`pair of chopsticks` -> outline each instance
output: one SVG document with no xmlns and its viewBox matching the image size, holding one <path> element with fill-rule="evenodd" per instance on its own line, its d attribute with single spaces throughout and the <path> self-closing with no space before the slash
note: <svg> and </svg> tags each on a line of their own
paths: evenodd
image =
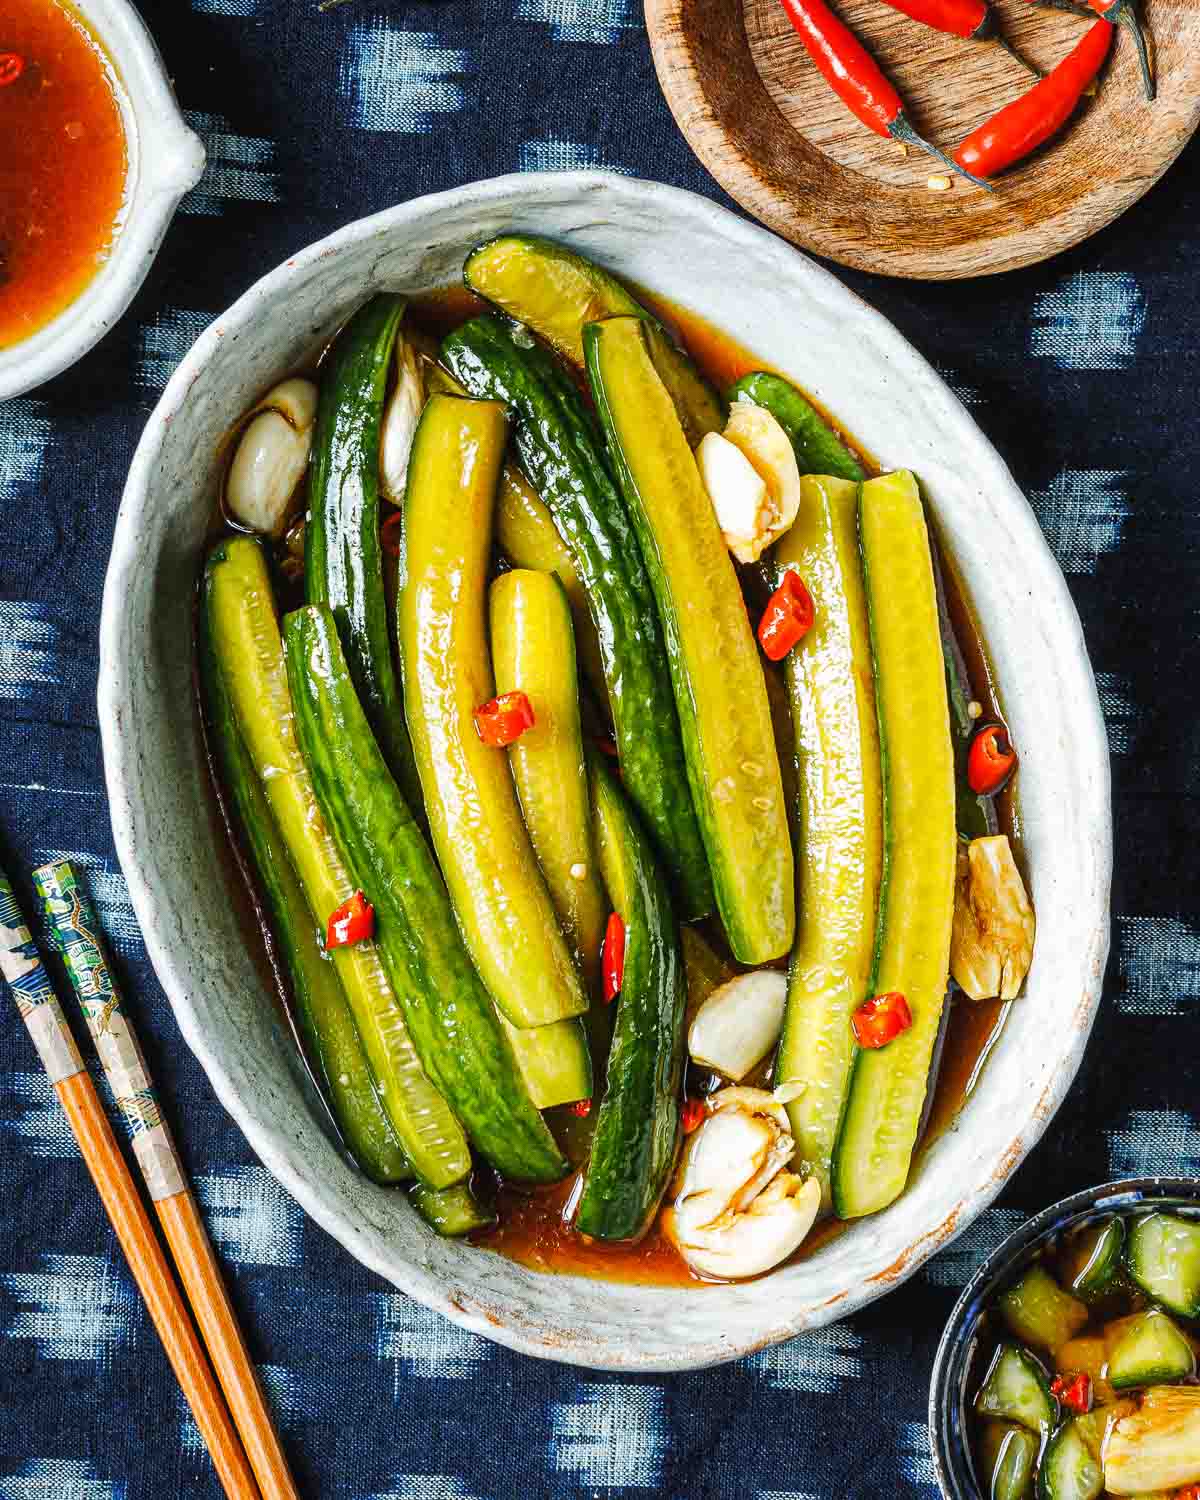
<svg viewBox="0 0 1200 1500">
<path fill-rule="evenodd" d="M 69 861 L 60 859 L 35 870 L 33 880 L 58 949 L 116 1099 L 130 1130 L 133 1150 L 186 1293 L 185 1301 L 75 1041 L 5 873 L 0 869 L 0 968 L 62 1106 L 229 1500 L 299 1500 L 297 1492 L 208 1235 L 172 1139 L 162 1117 L 150 1077 L 104 951 L 94 910 Z"/>
</svg>

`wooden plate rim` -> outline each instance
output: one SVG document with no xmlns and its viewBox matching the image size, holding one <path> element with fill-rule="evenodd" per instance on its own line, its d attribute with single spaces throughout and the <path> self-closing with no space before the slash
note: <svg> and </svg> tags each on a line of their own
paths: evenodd
<svg viewBox="0 0 1200 1500">
<path fill-rule="evenodd" d="M 801 218 L 789 196 L 773 185 L 770 172 L 735 140 L 710 103 L 687 38 L 686 11 L 696 0 L 644 0 L 644 13 L 656 72 L 666 103 L 691 149 L 714 178 L 748 213 L 791 242 L 838 263 L 870 273 L 920 280 L 957 280 L 1034 265 L 1066 251 L 1107 226 L 1141 198 L 1173 164 L 1200 124 L 1200 87 L 1194 91 L 1171 146 L 1149 173 L 1124 173 L 1098 183 L 1090 192 L 1064 201 L 1061 210 L 1003 236 L 976 240 L 966 266 L 961 245 L 941 249 L 920 243 L 908 250 L 890 241 L 885 259 L 815 217 Z M 754 109 L 767 112 L 776 128 L 808 144 L 784 116 L 754 67 Z M 736 25 L 749 49 L 742 0 L 727 0 L 736 7 Z"/>
</svg>

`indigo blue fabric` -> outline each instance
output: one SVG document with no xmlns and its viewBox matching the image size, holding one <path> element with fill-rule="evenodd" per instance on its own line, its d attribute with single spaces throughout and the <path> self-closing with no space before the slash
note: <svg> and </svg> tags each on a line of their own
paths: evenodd
<svg viewBox="0 0 1200 1500">
<path fill-rule="evenodd" d="M 969 1269 L 1019 1219 L 1064 1193 L 1127 1171 L 1200 1172 L 1200 938 L 1195 771 L 1200 755 L 1197 565 L 1200 561 L 1196 148 L 1120 222 L 1078 249 L 1025 273 L 941 286 L 845 275 L 935 362 L 1006 457 L 1032 500 L 1080 609 L 1097 673 L 1113 754 L 1118 849 L 1113 948 L 1103 1009 L 1080 1076 L 1047 1136 L 988 1214 L 905 1287 L 850 1321 L 724 1369 L 670 1378 L 619 1378 L 523 1359 L 449 1325 L 365 1271 L 305 1217 L 257 1162 L 182 1042 L 148 966 L 111 844 L 94 707 L 98 605 L 114 519 L 133 445 L 172 368 L 207 322 L 268 267 L 347 220 L 427 191 L 517 169 L 599 166 L 679 184 L 724 201 L 681 138 L 658 91 L 637 0 L 358 0 L 321 16 L 313 0 L 142 0 L 190 120 L 208 145 L 209 170 L 186 200 L 145 287 L 117 329 L 78 367 L 35 394 L 0 407 L 0 851 L 30 912 L 29 868 L 66 853 L 87 873 L 151 1058 L 306 1495 L 351 1500 L 491 1500 L 658 1495 L 699 1500 L 859 1500 L 936 1494 L 923 1426 L 928 1373 L 941 1324 Z M 220 1493 L 205 1454 L 24 1030 L 7 998 L 0 1002 L 0 1500 L 213 1500 Z"/>
</svg>

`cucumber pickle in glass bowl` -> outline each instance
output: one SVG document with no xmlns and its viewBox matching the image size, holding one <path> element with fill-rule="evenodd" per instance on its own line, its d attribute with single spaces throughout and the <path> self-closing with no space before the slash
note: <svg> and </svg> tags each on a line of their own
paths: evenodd
<svg viewBox="0 0 1200 1500">
<path fill-rule="evenodd" d="M 589 174 L 485 184 L 364 220 L 265 279 L 189 357 L 135 460 L 123 515 L 150 516 L 183 423 L 195 468 L 183 531 L 200 586 L 195 626 L 206 759 L 158 720 L 123 594 L 131 557 L 119 534 L 106 599 L 101 703 L 118 841 L 155 966 L 219 1092 L 287 1187 L 368 1263 L 457 1320 L 532 1353 L 610 1367 L 685 1368 L 735 1356 L 851 1310 L 898 1282 L 986 1204 L 1056 1108 L 1090 1029 L 1105 955 L 1109 838 L 1106 763 L 1092 680 L 1068 598 L 1024 502 L 951 395 L 887 326 L 801 257 L 689 195 Z M 186 761 L 194 858 L 167 880 L 148 833 L 189 821 L 178 797 L 129 786 L 129 727 Z M 221 946 L 216 1005 L 199 998 L 192 920 L 200 909 Z M 665 223 L 699 252 L 686 277 L 637 226 Z M 144 585 L 134 607 L 144 629 L 174 603 Z M 149 544 L 163 572 L 182 558 L 160 535 Z M 732 299 L 718 268 L 736 262 L 745 281 Z M 795 323 L 785 334 L 770 308 L 784 299 Z M 284 285 L 301 315 L 282 327 Z"/>
<path fill-rule="evenodd" d="M 938 1477 L 947 1500 L 1102 1500 L 1137 1495 L 1146 1500 L 1197 1500 L 1200 1495 L 1200 1381 L 1196 1380 L 1200 1347 L 1200 1179 L 1145 1178 L 1105 1184 L 1056 1203 L 1005 1240 L 978 1270 L 956 1304 L 936 1357 L 930 1395 L 930 1434 Z"/>
</svg>

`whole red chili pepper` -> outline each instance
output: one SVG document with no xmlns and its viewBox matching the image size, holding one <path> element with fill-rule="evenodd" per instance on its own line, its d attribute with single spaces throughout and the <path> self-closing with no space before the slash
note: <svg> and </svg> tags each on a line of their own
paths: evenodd
<svg viewBox="0 0 1200 1500">
<path fill-rule="evenodd" d="M 24 59 L 19 53 L 8 51 L 10 52 L 0 52 L 0 86 L 8 85 L 16 82 L 23 72 L 25 64 Z"/>
<path fill-rule="evenodd" d="M 1083 1415 L 1091 1411 L 1092 1399 L 1092 1387 L 1091 1380 L 1087 1373 L 1080 1373 L 1072 1377 L 1059 1376 L 1051 1383 L 1051 1391 L 1066 1406 L 1078 1414 Z"/>
<path fill-rule="evenodd" d="M 863 1004 L 852 1015 L 852 1029 L 858 1046 L 872 1050 L 884 1047 L 912 1026 L 912 1015 L 905 996 L 897 990 L 873 997 Z"/>
<path fill-rule="evenodd" d="M 1024 67 L 1039 76 L 1038 70 L 1018 55 L 998 30 L 995 17 L 985 0 L 884 0 L 890 7 L 931 28 L 967 39 L 986 41 L 994 41 Z"/>
<path fill-rule="evenodd" d="M 1003 724 L 992 722 L 978 727 L 968 749 L 967 762 L 967 780 L 972 791 L 981 796 L 991 796 L 1000 791 L 1015 771 L 1018 758 Z"/>
<path fill-rule="evenodd" d="M 327 928 L 326 947 L 331 948 L 355 943 L 373 937 L 375 927 L 373 906 L 366 901 L 362 890 L 357 890 L 332 912 L 328 920 Z"/>
<path fill-rule="evenodd" d="M 511 744 L 535 724 L 535 715 L 528 696 L 522 691 L 514 690 L 492 699 L 475 710 L 473 716 L 477 735 L 486 746 L 496 748 Z"/>
<path fill-rule="evenodd" d="M 605 1003 L 611 1002 L 621 990 L 623 982 L 626 941 L 625 923 L 619 913 L 614 912 L 609 915 L 602 947 L 602 975 L 603 997 Z"/>
<path fill-rule="evenodd" d="M 770 597 L 758 625 L 757 637 L 765 655 L 772 661 L 780 661 L 808 631 L 814 622 L 815 612 L 812 598 L 800 575 L 793 569 L 787 569 L 779 586 Z"/>
<path fill-rule="evenodd" d="M 844 23 L 834 15 L 824 0 L 781 0 L 786 14 L 824 78 L 856 117 L 877 134 L 919 147 L 981 187 L 988 186 L 917 134 L 905 115 L 901 98 L 870 53 Z"/>
<path fill-rule="evenodd" d="M 1107 21 L 1098 21 L 1092 26 L 1073 50 L 1040 82 L 982 124 L 965 139 L 955 153 L 955 161 L 965 169 L 987 178 L 1018 162 L 1055 134 L 1072 114 L 1082 94 L 1098 73 L 1111 47 L 1113 28 Z"/>
</svg>

